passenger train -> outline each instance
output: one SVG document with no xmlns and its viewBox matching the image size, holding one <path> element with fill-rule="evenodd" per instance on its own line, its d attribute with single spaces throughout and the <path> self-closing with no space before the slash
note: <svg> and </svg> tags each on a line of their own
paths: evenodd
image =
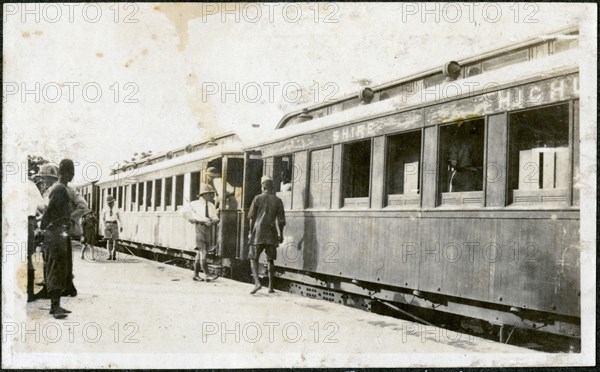
<svg viewBox="0 0 600 372">
<path fill-rule="evenodd" d="M 247 260 L 248 210 L 253 197 L 260 193 L 261 175 L 273 177 L 277 194 L 284 202 L 287 224 L 275 264 L 278 287 L 304 295 L 366 309 L 383 304 L 403 312 L 424 309 L 476 319 L 495 328 L 501 340 L 508 328 L 526 328 L 576 338 L 580 336 L 580 294 L 579 101 L 578 28 L 572 28 L 462 60 L 451 61 L 438 68 L 376 86 L 363 88 L 356 94 L 289 113 L 282 118 L 274 131 L 252 143 L 244 142 L 233 132 L 120 167 L 110 176 L 79 188 L 97 213 L 108 194 L 114 196 L 122 212 L 124 229 L 120 237 L 121 248 L 187 263 L 194 259 L 194 228 L 177 213 L 184 204 L 196 198 L 207 167 L 215 167 L 222 176 L 220 195 L 232 194 L 221 202 L 221 227 L 214 230 L 214 242 L 220 243 L 211 261 L 211 271 L 240 281 L 250 281 Z"/>
</svg>

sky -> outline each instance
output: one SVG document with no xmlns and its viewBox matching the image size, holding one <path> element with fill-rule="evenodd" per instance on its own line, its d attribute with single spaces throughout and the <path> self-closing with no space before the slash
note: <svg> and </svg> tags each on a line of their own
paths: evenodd
<svg viewBox="0 0 600 372">
<path fill-rule="evenodd" d="M 272 130 L 286 112 L 358 91 L 362 86 L 382 83 L 442 65 L 449 60 L 457 60 L 576 24 L 590 15 L 589 5 L 517 3 L 427 4 L 408 3 L 232 4 L 117 4 L 4 4 L 3 160 L 22 164 L 27 154 L 41 155 L 55 163 L 68 156 L 78 164 L 75 182 L 92 177 L 98 168 L 102 172 L 142 151 L 164 152 L 227 131 L 237 131 L 245 140 Z"/>
</svg>

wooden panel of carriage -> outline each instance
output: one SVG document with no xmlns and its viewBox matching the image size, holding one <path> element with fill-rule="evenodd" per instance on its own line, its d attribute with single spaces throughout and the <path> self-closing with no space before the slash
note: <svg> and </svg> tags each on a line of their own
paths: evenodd
<svg viewBox="0 0 600 372">
<path fill-rule="evenodd" d="M 578 190 L 573 179 L 577 173 L 578 145 L 578 73 L 572 73 L 495 91 L 496 99 L 476 99 L 472 97 L 348 124 L 262 146 L 266 163 L 273 163 L 279 156 L 291 154 L 294 159 L 293 187 L 289 193 L 279 193 L 286 205 L 288 223 L 286 241 L 276 262 L 278 266 L 459 297 L 579 317 L 579 233 Z M 524 109 L 542 108 L 558 104 L 566 105 L 568 113 L 568 151 L 570 156 L 568 193 L 564 195 L 543 194 L 538 201 L 517 204 L 509 188 L 508 174 L 510 114 Z M 472 206 L 449 207 L 442 204 L 439 178 L 442 168 L 439 160 L 441 123 L 483 118 L 485 127 L 484 158 L 485 172 L 491 162 L 503 171 L 492 180 L 484 173 L 483 191 L 477 194 L 478 202 Z M 421 129 L 422 135 L 420 183 L 421 189 L 416 205 L 392 206 L 386 196 L 385 181 L 385 139 L 388 135 Z M 360 140 L 371 140 L 371 171 L 368 198 L 343 198 L 343 145 Z M 320 193 L 316 207 L 310 167 L 313 153 L 329 158 L 333 166 L 329 168 L 330 198 L 326 201 Z M 536 99 L 513 99 L 526 96 Z"/>
<path fill-rule="evenodd" d="M 579 266 L 578 231 L 579 221 L 577 212 L 558 213 L 561 218 L 552 218 L 553 212 L 544 212 L 533 218 L 530 214 L 510 213 L 474 217 L 456 212 L 444 216 L 434 212 L 420 214 L 413 212 L 361 212 L 353 213 L 316 211 L 303 213 L 288 212 L 288 241 L 280 248 L 277 266 L 349 278 L 367 282 L 396 286 L 475 300 L 575 316 L 579 316 Z"/>
</svg>

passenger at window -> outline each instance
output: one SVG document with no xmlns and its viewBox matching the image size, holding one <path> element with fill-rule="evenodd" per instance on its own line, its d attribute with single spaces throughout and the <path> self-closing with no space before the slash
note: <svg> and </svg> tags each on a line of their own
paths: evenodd
<svg viewBox="0 0 600 372">
<path fill-rule="evenodd" d="M 284 192 L 291 191 L 292 187 L 291 178 L 289 170 L 285 169 L 281 171 L 281 177 L 280 192 Z"/>
<path fill-rule="evenodd" d="M 448 158 L 448 192 L 477 191 L 482 190 L 482 161 L 480 152 L 481 140 L 476 127 L 470 123 L 465 124 L 459 123 L 452 142 L 449 149 Z"/>
</svg>

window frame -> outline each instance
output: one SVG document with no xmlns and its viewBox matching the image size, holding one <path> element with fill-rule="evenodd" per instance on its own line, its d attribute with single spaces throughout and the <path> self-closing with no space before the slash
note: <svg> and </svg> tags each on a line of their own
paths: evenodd
<svg viewBox="0 0 600 372">
<path fill-rule="evenodd" d="M 342 204 L 341 208 L 362 209 L 369 209 L 371 206 L 371 200 L 373 188 L 372 182 L 373 172 L 373 162 L 374 138 L 371 137 L 341 143 L 341 161 L 340 170 L 341 188 L 340 192 L 341 196 Z M 346 161 L 347 147 L 362 142 L 369 142 L 369 174 L 367 175 L 368 183 L 368 192 L 366 197 L 347 197 L 345 188 L 347 175 L 346 172 Z"/>
<path fill-rule="evenodd" d="M 331 152 L 331 163 L 334 164 L 334 146 L 332 145 L 309 149 L 307 155 L 307 161 L 306 184 L 307 182 L 306 190 L 306 194 L 305 209 L 315 210 L 324 209 L 332 209 L 333 187 L 333 175 L 331 178 L 330 185 L 329 202 L 326 207 L 320 206 L 313 206 L 311 202 L 311 190 L 314 190 L 311 186 L 313 182 L 313 169 L 312 165 L 313 157 L 313 153 L 317 151 L 330 150 Z M 322 187 L 323 170 L 323 166 L 319 166 L 319 177 L 321 180 L 318 184 Z"/>
<path fill-rule="evenodd" d="M 294 153 L 283 154 L 273 157 L 273 177 L 275 189 L 279 189 L 279 191 L 275 191 L 275 195 L 281 199 L 286 210 L 291 209 L 292 205 L 292 198 L 294 187 Z M 290 182 L 291 188 L 287 191 L 282 191 L 280 190 L 282 181 L 281 176 L 278 176 L 278 172 L 280 172 L 281 164 L 282 163 L 281 159 L 285 157 L 289 157 L 290 161 Z"/>
<path fill-rule="evenodd" d="M 506 194 L 505 206 L 512 208 L 524 207 L 529 208 L 534 207 L 538 208 L 543 207 L 569 207 L 574 206 L 572 198 L 574 190 L 574 161 L 573 157 L 574 153 L 574 126 L 579 125 L 575 121 L 573 110 L 575 103 L 578 99 L 565 100 L 548 104 L 520 109 L 507 112 L 507 142 L 506 157 L 507 161 Z M 568 165 L 566 187 L 561 189 L 552 188 L 544 189 L 520 190 L 517 188 L 511 190 L 513 176 L 512 171 L 511 157 L 513 157 L 511 140 L 513 136 L 514 124 L 511 120 L 512 115 L 551 108 L 560 106 L 565 106 L 567 125 L 567 139 Z M 555 201 L 559 198 L 564 198 L 564 201 Z M 516 201 L 517 197 L 522 200 Z M 557 190 L 567 190 L 563 192 Z"/>
<path fill-rule="evenodd" d="M 424 128 L 416 128 L 400 132 L 385 134 L 384 169 L 384 175 L 383 179 L 384 185 L 384 208 L 420 208 L 423 190 L 422 181 L 423 183 L 422 170 L 423 162 L 424 140 Z M 419 158 L 418 162 L 418 173 L 417 178 L 418 192 L 415 194 L 407 194 L 405 191 L 401 194 L 389 194 L 389 187 L 390 167 L 389 148 L 390 138 L 400 136 L 410 135 L 419 133 L 419 149 L 418 154 Z"/>
<path fill-rule="evenodd" d="M 449 127 L 453 125 L 457 125 L 458 121 L 442 123 L 437 125 L 438 136 L 437 145 L 437 164 L 436 195 L 436 208 L 471 209 L 483 208 L 485 205 L 486 179 L 487 161 L 487 136 L 488 114 L 484 116 L 462 120 L 464 125 L 470 122 L 480 122 L 483 129 L 482 160 L 482 169 L 481 190 L 469 191 L 442 192 L 444 180 L 442 176 L 444 173 L 444 166 L 445 162 L 442 160 L 445 155 L 446 145 L 443 144 L 442 133 L 442 128 Z"/>
</svg>

